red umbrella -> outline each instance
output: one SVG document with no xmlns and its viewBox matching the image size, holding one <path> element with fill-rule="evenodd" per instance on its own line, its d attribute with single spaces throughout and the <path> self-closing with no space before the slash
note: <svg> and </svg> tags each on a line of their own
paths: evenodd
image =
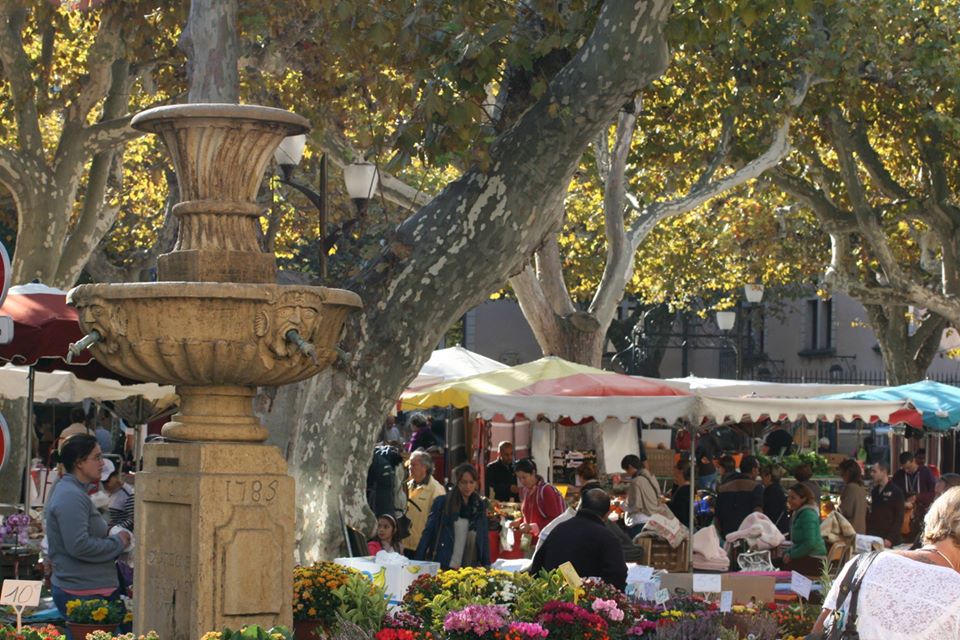
<svg viewBox="0 0 960 640">
<path fill-rule="evenodd" d="M 14 324 L 13 340 L 10 344 L 0 346 L 0 359 L 18 365 L 34 366 L 44 358 L 58 358 L 65 361 L 69 344 L 80 340 L 84 335 L 79 325 L 76 309 L 66 304 L 66 293 L 61 290 L 37 283 L 12 287 L 0 309 L 0 315 L 12 316 Z M 73 359 L 74 363 L 80 365 L 88 363 L 93 357 L 86 351 Z"/>
</svg>

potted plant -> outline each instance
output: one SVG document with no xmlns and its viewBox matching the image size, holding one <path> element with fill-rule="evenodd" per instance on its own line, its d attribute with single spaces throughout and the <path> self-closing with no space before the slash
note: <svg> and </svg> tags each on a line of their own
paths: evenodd
<svg viewBox="0 0 960 640">
<path fill-rule="evenodd" d="M 125 617 L 127 611 L 121 601 L 111 601 L 100 598 L 83 600 L 79 599 L 71 600 L 66 603 L 67 619 L 66 623 L 73 638 L 82 639 L 89 633 L 99 630 L 114 632 Z"/>
<path fill-rule="evenodd" d="M 19 633 L 14 625 L 0 625 L 0 640 L 61 640 L 64 636 L 52 625 L 41 627 L 23 626 Z"/>
<path fill-rule="evenodd" d="M 331 630 L 336 622 L 336 615 L 340 601 L 334 592 L 348 581 L 351 576 L 357 574 L 355 570 L 330 562 L 318 562 L 308 566 L 298 566 L 294 568 L 294 586 L 293 603 L 294 637 L 298 640 L 313 640 L 318 631 L 324 632 Z"/>
</svg>

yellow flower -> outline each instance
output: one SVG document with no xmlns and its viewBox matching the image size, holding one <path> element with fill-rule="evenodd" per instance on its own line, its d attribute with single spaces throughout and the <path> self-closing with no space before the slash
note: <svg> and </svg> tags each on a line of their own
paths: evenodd
<svg viewBox="0 0 960 640">
<path fill-rule="evenodd" d="M 204 634 L 201 638 L 201 640 L 220 640 L 221 636 L 221 632 L 215 631 L 211 631 Z"/>
<path fill-rule="evenodd" d="M 318 614 L 316 609 L 311 607 L 307 610 L 307 614 L 312 617 L 314 617 Z"/>
<path fill-rule="evenodd" d="M 109 610 L 105 607 L 100 607 L 92 611 L 91 616 L 94 621 L 99 622 L 103 621 L 107 616 L 109 614 Z"/>
<path fill-rule="evenodd" d="M 71 600 L 66 603 L 66 611 L 68 616 L 72 614 L 76 607 L 81 604 L 81 600 L 77 599 L 75 600 Z"/>
</svg>

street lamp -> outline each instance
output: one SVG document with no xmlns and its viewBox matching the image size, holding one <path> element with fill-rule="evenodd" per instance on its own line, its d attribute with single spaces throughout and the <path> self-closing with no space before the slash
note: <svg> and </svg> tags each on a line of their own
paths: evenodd
<svg viewBox="0 0 960 640">
<path fill-rule="evenodd" d="M 742 302 L 738 302 L 734 311 L 716 311 L 716 317 L 717 327 L 726 334 L 736 326 L 737 332 L 734 345 L 736 360 L 736 379 L 742 379 L 743 373 L 743 322 L 737 322 L 741 314 Z M 751 312 L 762 300 L 765 285 L 760 284 L 745 284 L 744 289 L 744 296 Z"/>
<path fill-rule="evenodd" d="M 327 205 L 327 158 L 325 152 L 320 155 L 320 187 L 318 192 L 307 185 L 294 180 L 293 173 L 302 158 L 306 142 L 306 135 L 288 136 L 282 141 L 273 155 L 283 174 L 280 182 L 298 190 L 318 209 L 318 224 L 320 267 L 321 278 L 325 278 L 327 274 L 326 254 L 342 234 L 347 234 L 365 213 L 370 199 L 374 196 L 379 183 L 379 177 L 376 165 L 368 162 L 357 162 L 346 166 L 343 170 L 347 191 L 356 208 L 358 216 L 347 220 L 328 242 L 326 232 L 328 210 Z"/>
<path fill-rule="evenodd" d="M 719 329 L 724 332 L 730 331 L 734 327 L 736 320 L 736 311 L 716 311 L 716 322 Z"/>
<path fill-rule="evenodd" d="M 356 207 L 359 215 L 364 215 L 369 201 L 373 197 L 379 182 L 379 177 L 376 165 L 368 162 L 358 162 L 346 166 L 343 171 L 346 187 L 349 195 Z"/>
</svg>

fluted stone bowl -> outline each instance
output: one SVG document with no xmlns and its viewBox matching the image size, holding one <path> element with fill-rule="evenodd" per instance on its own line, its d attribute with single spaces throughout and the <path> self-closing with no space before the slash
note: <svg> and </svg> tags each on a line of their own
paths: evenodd
<svg viewBox="0 0 960 640">
<path fill-rule="evenodd" d="M 234 385 L 251 386 L 288 384 L 311 377 L 330 365 L 336 357 L 335 349 L 348 313 L 361 307 L 360 297 L 350 291 L 317 287 L 265 284 L 181 282 L 156 282 L 150 283 L 81 285 L 68 292 L 68 302 L 77 307 L 81 327 L 88 333 L 96 330 L 102 338 L 90 348 L 96 359 L 113 371 L 133 379 L 188 386 Z M 286 337 L 291 328 L 315 348 L 316 358 L 307 355 Z"/>
</svg>

